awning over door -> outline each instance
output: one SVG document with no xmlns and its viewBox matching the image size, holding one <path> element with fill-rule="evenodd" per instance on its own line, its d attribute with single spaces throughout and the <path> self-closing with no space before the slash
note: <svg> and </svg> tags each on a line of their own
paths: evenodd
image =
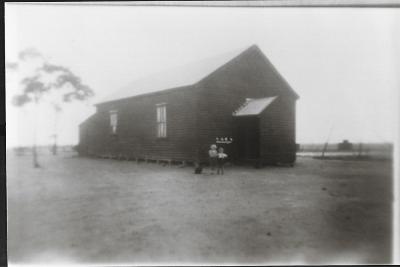
<svg viewBox="0 0 400 267">
<path fill-rule="evenodd" d="M 254 99 L 247 99 L 234 113 L 233 111 L 233 116 L 251 116 L 258 115 L 268 107 L 277 97 L 278 96 L 275 96 L 271 97 L 262 98 Z"/>
</svg>

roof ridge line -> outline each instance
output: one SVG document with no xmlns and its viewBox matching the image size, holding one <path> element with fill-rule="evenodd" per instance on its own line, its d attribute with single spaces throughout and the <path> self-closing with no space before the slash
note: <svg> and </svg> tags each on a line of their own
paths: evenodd
<svg viewBox="0 0 400 267">
<path fill-rule="evenodd" d="M 127 98 L 135 97 L 137 96 L 165 91 L 166 90 L 175 89 L 183 87 L 194 86 L 198 84 L 207 78 L 215 72 L 220 69 L 227 65 L 228 63 L 233 61 L 246 52 L 252 49 L 259 49 L 257 45 L 255 44 L 249 46 L 238 48 L 227 52 L 216 54 L 209 56 L 196 60 L 192 60 L 189 62 L 183 64 L 179 64 L 173 67 L 162 70 L 139 77 L 132 82 L 122 87 L 114 93 L 100 100 L 95 104 L 96 106 L 105 103 L 117 101 Z M 181 70 L 188 66 L 192 67 L 196 73 L 198 68 L 192 66 L 204 66 L 204 62 L 210 62 L 212 67 L 205 67 L 210 69 L 195 79 L 188 83 L 183 83 L 178 86 L 173 86 L 169 88 L 165 88 L 148 92 L 123 96 L 112 97 L 122 93 L 131 87 L 135 83 L 147 80 L 156 75 L 162 75 L 175 70 Z M 215 61 L 219 62 L 213 67 Z M 196 76 L 197 74 L 193 75 Z"/>
</svg>

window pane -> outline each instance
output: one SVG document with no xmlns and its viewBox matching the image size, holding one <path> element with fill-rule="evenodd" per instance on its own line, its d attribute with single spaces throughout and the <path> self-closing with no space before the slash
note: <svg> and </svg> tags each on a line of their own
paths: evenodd
<svg viewBox="0 0 400 267">
<path fill-rule="evenodd" d="M 110 111 L 110 125 L 112 133 L 115 134 L 117 129 L 118 119 L 118 113 L 115 111 Z"/>
<path fill-rule="evenodd" d="M 115 114 L 111 114 L 110 117 L 110 122 L 111 126 L 112 126 L 116 125 L 116 121 Z"/>
<path fill-rule="evenodd" d="M 156 109 L 157 109 L 157 137 L 165 137 L 167 136 L 166 113 L 166 106 L 164 105 L 158 105 Z"/>
<path fill-rule="evenodd" d="M 163 120 L 164 116 L 164 108 L 165 107 L 162 106 L 158 107 L 158 108 L 160 112 L 160 117 L 159 122 L 162 122 L 164 119 Z"/>
<path fill-rule="evenodd" d="M 166 122 L 166 106 L 164 106 L 163 109 L 163 122 Z"/>
</svg>

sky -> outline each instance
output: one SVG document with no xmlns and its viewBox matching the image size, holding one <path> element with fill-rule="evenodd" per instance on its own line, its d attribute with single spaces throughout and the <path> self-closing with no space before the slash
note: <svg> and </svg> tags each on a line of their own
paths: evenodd
<svg viewBox="0 0 400 267">
<path fill-rule="evenodd" d="M 145 76 L 192 62 L 257 44 L 301 98 L 297 101 L 296 136 L 298 143 L 338 142 L 345 139 L 355 142 L 392 142 L 399 130 L 399 115 L 400 59 L 399 51 L 400 41 L 400 10 L 381 8 L 278 8 L 172 7 L 66 5 L 43 5 L 9 3 L 5 4 L 5 46 L 7 63 L 18 61 L 18 51 L 32 47 L 40 51 L 49 62 L 68 67 L 95 91 L 96 96 L 87 101 L 66 104 L 57 119 L 49 106 L 42 105 L 38 116 L 34 116 L 33 107 L 17 108 L 11 104 L 11 98 L 21 90 L 18 82 L 23 76 L 22 72 L 6 72 L 6 147 L 32 144 L 36 125 L 36 139 L 38 144 L 48 144 L 52 142 L 51 135 L 57 132 L 59 144 L 78 144 L 78 125 L 96 111 L 93 104 L 135 80 Z"/>
</svg>

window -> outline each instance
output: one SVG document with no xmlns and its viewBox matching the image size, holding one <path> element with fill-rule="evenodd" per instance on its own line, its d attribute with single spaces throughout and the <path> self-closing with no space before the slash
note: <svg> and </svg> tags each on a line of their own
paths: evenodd
<svg viewBox="0 0 400 267">
<path fill-rule="evenodd" d="M 116 110 L 112 110 L 108 113 L 110 113 L 110 124 L 111 132 L 112 134 L 116 134 L 117 132 L 118 116 L 118 114 Z"/>
<path fill-rule="evenodd" d="M 157 137 L 159 138 L 163 138 L 167 137 L 167 130 L 166 111 L 166 103 L 156 104 L 157 110 Z"/>
</svg>

